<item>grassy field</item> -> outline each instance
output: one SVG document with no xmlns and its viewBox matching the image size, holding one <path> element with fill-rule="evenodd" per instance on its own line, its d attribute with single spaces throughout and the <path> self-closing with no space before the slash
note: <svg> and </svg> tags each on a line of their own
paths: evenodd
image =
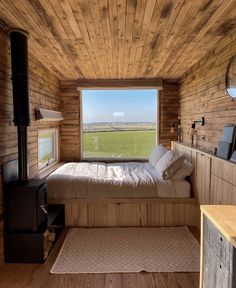
<svg viewBox="0 0 236 288">
<path fill-rule="evenodd" d="M 53 158 L 52 141 L 51 137 L 51 133 L 47 133 L 43 134 L 40 134 L 38 141 L 39 143 L 38 149 L 39 149 L 38 153 L 39 153 L 38 157 L 39 161 L 39 165 L 41 166 L 48 162 L 49 160 Z"/>
<path fill-rule="evenodd" d="M 151 130 L 155 130 L 156 128 L 156 123 L 150 122 L 139 122 L 141 123 L 133 122 L 126 123 L 120 122 L 122 123 L 111 122 L 107 122 L 109 123 L 94 123 L 84 124 L 83 127 L 83 131 L 86 132 L 106 132 L 108 131 L 113 132 L 114 130 L 117 131 L 138 131 Z"/>
<path fill-rule="evenodd" d="M 156 130 L 145 130 L 141 131 L 126 131 L 104 132 L 83 132 L 83 144 L 84 150 L 83 157 L 102 157 L 115 158 L 113 157 L 122 158 L 147 158 L 152 150 L 156 145 Z"/>
</svg>

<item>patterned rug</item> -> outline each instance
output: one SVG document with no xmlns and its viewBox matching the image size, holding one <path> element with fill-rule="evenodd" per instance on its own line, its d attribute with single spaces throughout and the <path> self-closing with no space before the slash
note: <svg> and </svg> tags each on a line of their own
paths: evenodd
<svg viewBox="0 0 236 288">
<path fill-rule="evenodd" d="M 198 242 L 186 227 L 175 227 L 171 228 L 74 228 L 70 229 L 59 254 L 51 270 L 51 273 L 63 274 L 70 273 L 118 273 L 147 271 L 148 272 L 199 272 L 199 264 L 200 250 Z"/>
</svg>

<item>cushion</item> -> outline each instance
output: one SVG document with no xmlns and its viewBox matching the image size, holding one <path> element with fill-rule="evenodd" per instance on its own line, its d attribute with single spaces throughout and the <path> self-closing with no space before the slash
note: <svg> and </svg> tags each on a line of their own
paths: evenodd
<svg viewBox="0 0 236 288">
<path fill-rule="evenodd" d="M 190 176 L 193 170 L 193 164 L 187 160 L 185 159 L 182 165 L 175 173 L 171 178 L 171 180 L 178 181 L 184 180 L 187 176 Z"/>
<path fill-rule="evenodd" d="M 163 145 L 158 145 L 153 151 L 149 157 L 149 162 L 155 167 L 157 163 L 168 150 L 163 147 Z"/>
<path fill-rule="evenodd" d="M 156 166 L 155 166 L 158 173 L 164 180 L 170 179 L 175 173 L 182 165 L 184 160 L 184 157 L 179 155 L 172 150 L 170 150 L 164 154 L 158 162 Z"/>
</svg>

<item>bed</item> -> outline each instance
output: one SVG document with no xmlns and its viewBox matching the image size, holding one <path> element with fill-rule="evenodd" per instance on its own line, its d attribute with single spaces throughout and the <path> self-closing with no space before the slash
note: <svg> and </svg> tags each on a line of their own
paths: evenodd
<svg viewBox="0 0 236 288">
<path fill-rule="evenodd" d="M 96 163 L 81 162 L 79 163 L 72 162 L 65 164 L 52 173 L 47 177 L 48 193 L 48 202 L 51 204 L 65 204 L 65 214 L 66 226 L 94 227 L 123 226 L 195 226 L 196 212 L 196 202 L 194 198 L 190 197 L 190 184 L 185 180 L 180 181 L 164 180 L 157 172 L 154 166 L 149 162 L 143 163 L 134 162 L 116 163 Z"/>
<path fill-rule="evenodd" d="M 48 191 L 48 197 L 58 199 L 62 198 L 71 199 L 71 198 L 78 199 L 131 198 L 153 198 L 157 197 L 166 198 L 185 198 L 190 197 L 190 184 L 185 180 L 181 181 L 163 180 L 153 165 L 149 162 L 143 163 L 134 162 L 116 163 L 94 163 L 83 162 L 79 163 L 69 163 L 65 164 L 52 173 L 47 179 Z"/>
</svg>

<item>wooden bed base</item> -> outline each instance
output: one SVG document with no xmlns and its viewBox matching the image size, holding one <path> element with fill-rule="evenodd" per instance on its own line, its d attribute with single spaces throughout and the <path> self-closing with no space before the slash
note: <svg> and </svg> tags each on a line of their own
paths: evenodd
<svg viewBox="0 0 236 288">
<path fill-rule="evenodd" d="M 65 216 L 66 226 L 91 227 L 128 227 L 133 226 L 137 227 L 168 226 L 196 226 L 196 200 L 193 198 L 138 198 L 132 199 L 127 199 L 48 199 L 49 204 L 65 204 Z"/>
</svg>

